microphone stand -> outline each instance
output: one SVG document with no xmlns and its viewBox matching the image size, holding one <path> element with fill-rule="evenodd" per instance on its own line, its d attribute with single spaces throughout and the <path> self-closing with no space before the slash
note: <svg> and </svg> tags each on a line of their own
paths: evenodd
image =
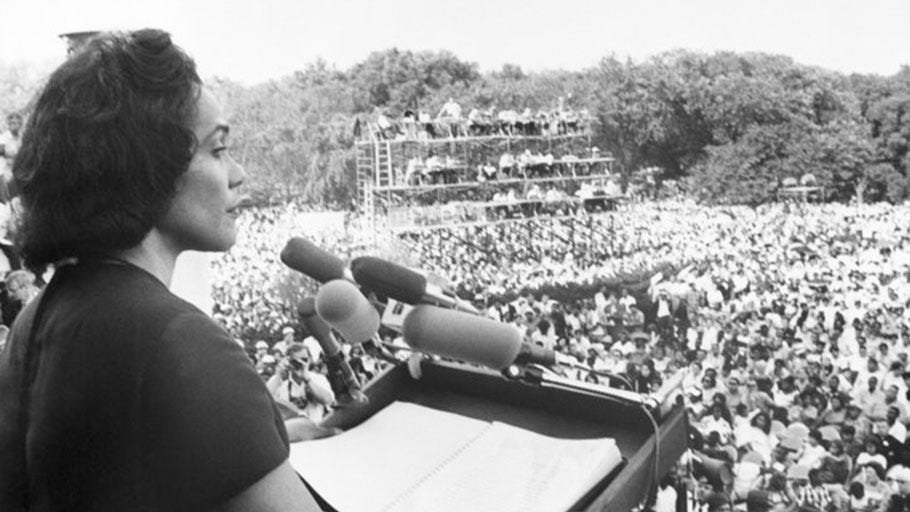
<svg viewBox="0 0 910 512">
<path fill-rule="evenodd" d="M 590 395 L 618 400 L 625 403 L 652 408 L 659 406 L 658 399 L 632 391 L 613 388 L 560 376 L 548 369 L 538 365 L 530 365 L 523 368 L 513 366 L 508 368 L 503 372 L 506 377 L 523 381 L 535 385 L 578 392 Z"/>
</svg>

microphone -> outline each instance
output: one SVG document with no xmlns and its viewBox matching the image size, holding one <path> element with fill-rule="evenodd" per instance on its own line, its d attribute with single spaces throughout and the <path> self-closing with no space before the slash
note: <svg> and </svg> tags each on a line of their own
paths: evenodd
<svg viewBox="0 0 910 512">
<path fill-rule="evenodd" d="M 619 390 L 552 375 L 545 367 L 558 363 L 562 364 L 561 355 L 542 347 L 524 342 L 520 333 L 510 326 L 482 316 L 475 316 L 452 310 L 426 305 L 418 305 L 406 316 L 403 327 L 404 339 L 412 347 L 420 351 L 461 360 L 506 372 L 511 365 L 524 365 L 524 370 L 514 375 L 509 371 L 507 377 L 524 374 L 526 381 L 549 387 L 579 391 L 639 405 L 655 408 L 658 400 L 632 391 Z"/>
<path fill-rule="evenodd" d="M 362 392 L 360 382 L 342 353 L 341 348 L 331 332 L 329 326 L 317 315 L 314 297 L 307 297 L 298 305 L 298 314 L 308 331 L 318 342 L 324 353 L 324 358 L 328 371 L 327 377 L 331 387 L 336 396 L 336 401 L 340 407 L 351 404 L 364 404 L 368 402 L 368 397 Z"/>
<path fill-rule="evenodd" d="M 379 314 L 367 299 L 353 283 L 338 278 L 327 282 L 320 287 L 315 298 L 315 309 L 319 316 L 342 336 L 346 342 L 353 344 L 359 344 L 372 339 L 377 334 L 380 324 Z"/>
<path fill-rule="evenodd" d="M 378 336 L 380 321 L 378 312 L 354 284 L 343 280 L 335 280 L 324 284 L 317 292 L 315 304 L 317 313 L 327 324 L 338 332 L 347 343 L 360 345 L 366 353 L 375 358 L 396 364 L 400 361 L 383 349 L 383 345 Z"/>
<path fill-rule="evenodd" d="M 520 333 L 513 327 L 482 316 L 476 316 L 453 310 L 427 305 L 417 305 L 406 317 L 403 324 L 403 334 L 405 342 L 416 350 L 481 365 L 501 371 L 514 364 L 533 364 L 552 365 L 557 362 L 556 354 L 552 350 L 524 342 Z"/>
<path fill-rule="evenodd" d="M 343 260 L 301 237 L 295 237 L 290 239 L 280 253 L 280 260 L 288 267 L 304 274 L 322 283 L 338 279 L 354 280 L 350 270 Z"/>
<path fill-rule="evenodd" d="M 355 258 L 351 264 L 351 271 L 356 282 L 367 289 L 393 299 L 412 305 L 424 303 L 436 305 L 477 315 L 481 314 L 472 305 L 460 299 L 450 292 L 435 284 L 428 282 L 427 278 L 419 273 L 397 264 L 378 258 L 366 256 Z"/>
</svg>

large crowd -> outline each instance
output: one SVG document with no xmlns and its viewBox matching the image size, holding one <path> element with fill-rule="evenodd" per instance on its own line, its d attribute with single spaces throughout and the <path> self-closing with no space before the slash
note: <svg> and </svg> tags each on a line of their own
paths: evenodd
<svg viewBox="0 0 910 512">
<path fill-rule="evenodd" d="M 579 363 L 563 370 L 568 376 L 651 392 L 679 368 L 688 371 L 684 386 L 692 431 L 690 449 L 681 466 L 689 469 L 664 482 L 658 494 L 658 511 L 671 500 L 685 499 L 704 510 L 798 510 L 880 510 L 910 492 L 910 446 L 905 442 L 910 413 L 908 359 L 910 352 L 910 208 L 890 205 L 811 205 L 775 204 L 758 207 L 707 207 L 684 201 L 633 203 L 607 215 L 584 215 L 570 223 L 544 220 L 426 231 L 403 238 L 406 263 L 440 275 L 494 319 L 514 325 L 528 340 L 574 356 Z M 292 326 L 291 332 L 301 333 L 274 280 L 284 272 L 275 254 L 288 237 L 306 233 L 328 250 L 346 258 L 363 252 L 362 239 L 345 234 L 355 230 L 306 232 L 311 223 L 288 220 L 306 214 L 289 206 L 251 212 L 244 218 L 244 234 L 237 248 L 218 262 L 218 312 L 231 329 L 261 325 L 261 332 Z M 350 355 L 362 377 L 368 379 L 386 364 L 357 350 Z M 620 290 L 613 285 L 633 276 L 653 277 L 656 269 L 663 269 L 646 290 Z M 559 300 L 541 291 L 554 283 L 592 292 Z M 280 359 L 269 354 L 269 342 L 260 346 L 267 361 Z M 388 331 L 385 339 L 392 345 L 403 343 Z"/>
<path fill-rule="evenodd" d="M 432 272 L 490 317 L 513 326 L 529 341 L 574 357 L 578 363 L 558 369 L 571 378 L 651 392 L 679 370 L 685 370 L 684 397 L 691 428 L 689 447 L 678 472 L 661 481 L 654 510 L 676 510 L 676 502 L 688 502 L 691 510 L 910 510 L 910 207 L 904 205 L 775 203 L 756 207 L 707 207 L 682 199 L 632 202 L 610 211 L 571 210 L 563 219 L 538 218 L 415 231 L 383 244 L 380 256 Z M 300 324 L 296 307 L 302 297 L 315 293 L 318 284 L 283 266 L 277 254 L 291 237 L 302 236 L 343 259 L 375 251 L 374 236 L 343 213 L 314 213 L 304 205 L 291 203 L 246 209 L 238 220 L 239 236 L 235 248 L 212 261 L 214 316 L 247 349 L 274 396 L 291 411 L 318 419 L 336 404 L 319 346 Z M 21 270 L 2 235 L 4 284 L 0 299 L 5 327 L 10 325 L 17 311 L 35 296 L 46 278 Z M 365 382 L 391 363 L 359 348 L 344 345 L 351 366 Z M 404 343 L 395 332 L 382 331 L 390 348 Z M 5 151 L 12 154 L 16 145 L 5 140 Z M 0 347 L 9 329 L 0 326 Z"/>
<path fill-rule="evenodd" d="M 449 154 L 429 152 L 426 158 L 415 156 L 409 159 L 403 169 L 396 169 L 395 185 L 400 186 L 418 186 L 444 184 L 475 184 L 498 181 L 522 182 L 529 179 L 554 178 L 586 176 L 609 176 L 613 158 L 609 155 L 601 156 L 599 149 L 594 147 L 588 150 L 591 156 L 568 153 L 557 157 L 551 152 L 533 151 L 526 149 L 516 155 L 509 151 L 503 152 L 496 163 L 490 159 L 473 166 L 467 166 L 464 161 Z"/>
<path fill-rule="evenodd" d="M 399 140 L 422 141 L 462 137 L 501 137 L 524 136 L 552 137 L 587 134 L 592 117 L 586 109 L 577 110 L 567 105 L 564 98 L 560 98 L 554 107 L 533 110 L 529 107 L 520 110 L 508 109 L 496 109 L 493 105 L 486 109 L 474 108 L 466 111 L 450 97 L 436 114 L 423 110 L 406 110 L 397 115 L 385 110 L 377 111 L 371 119 L 362 121 L 357 118 L 354 128 L 354 136 L 360 139 Z"/>
</svg>

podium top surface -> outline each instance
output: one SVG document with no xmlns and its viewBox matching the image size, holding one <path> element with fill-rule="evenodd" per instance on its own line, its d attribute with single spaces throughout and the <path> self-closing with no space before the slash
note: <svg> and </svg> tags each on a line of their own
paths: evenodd
<svg viewBox="0 0 910 512">
<path fill-rule="evenodd" d="M 510 380 L 495 372 L 452 363 L 424 362 L 421 380 L 412 379 L 404 363 L 392 368 L 372 382 L 364 389 L 371 401 L 366 406 L 336 410 L 323 421 L 324 426 L 352 429 L 393 401 L 405 401 L 490 422 L 497 421 L 549 436 L 568 439 L 613 438 L 626 463 L 620 471 L 601 487 L 594 489 L 581 508 L 585 510 L 627 510 L 638 504 L 648 492 L 654 471 L 654 456 L 658 457 L 658 478 L 667 472 L 685 449 L 687 437 L 687 424 L 684 411 L 678 408 L 659 421 L 660 437 L 656 439 L 652 422 L 642 407 L 603 397 L 572 391 L 543 387 Z"/>
</svg>

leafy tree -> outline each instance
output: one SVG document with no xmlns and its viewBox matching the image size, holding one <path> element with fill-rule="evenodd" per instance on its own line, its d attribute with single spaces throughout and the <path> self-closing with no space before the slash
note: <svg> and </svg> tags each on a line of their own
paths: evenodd
<svg viewBox="0 0 910 512">
<path fill-rule="evenodd" d="M 901 200 L 907 196 L 910 159 L 910 66 L 891 77 L 840 74 L 800 64 L 785 56 L 754 53 L 671 51 L 639 63 L 608 56 L 591 70 L 527 72 L 515 64 L 506 64 L 499 70 L 481 75 L 475 63 L 463 61 L 449 51 L 415 52 L 395 48 L 373 53 L 350 69 L 340 70 L 321 60 L 303 66 L 289 76 L 248 87 L 218 78 L 207 81 L 225 105 L 232 124 L 233 154 L 247 167 L 249 188 L 260 203 L 298 197 L 315 204 L 346 206 L 353 204 L 356 185 L 353 126 L 381 110 L 396 118 L 408 108 L 434 114 L 449 97 L 469 108 L 553 110 L 561 97 L 568 107 L 593 114 L 597 121 L 593 144 L 614 154 L 626 176 L 639 168 L 658 166 L 664 170 L 664 178 L 685 178 L 709 200 L 754 203 L 773 198 L 781 179 L 812 173 L 840 199 L 858 196 L 867 200 Z M 27 108 L 30 96 L 40 87 L 42 74 L 33 68 L 0 64 L 0 113 Z"/>
<path fill-rule="evenodd" d="M 910 192 L 910 180 L 894 168 L 890 163 L 882 162 L 868 167 L 865 172 L 865 178 L 857 187 L 857 196 L 865 201 L 874 201 L 885 200 L 893 202 L 897 202 L 907 197 Z"/>
<path fill-rule="evenodd" d="M 905 162 L 910 148 L 910 92 L 906 93 L 898 93 L 882 98 L 876 102 L 868 109 L 867 114 L 871 127 L 870 131 L 875 140 L 884 160 L 891 164 L 897 170 L 906 176 L 908 169 Z"/>
<path fill-rule="evenodd" d="M 525 74 L 520 66 L 516 64 L 507 63 L 502 66 L 501 70 L 498 75 L 500 78 L 507 80 L 520 80 L 525 78 Z"/>
<path fill-rule="evenodd" d="M 666 120 L 670 114 L 669 110 L 653 93 L 649 86 L 652 81 L 650 70 L 637 66 L 631 61 L 620 62 L 614 56 L 603 60 L 596 72 L 598 88 L 595 93 L 597 104 L 596 114 L 600 125 L 600 137 L 604 146 L 613 153 L 623 170 L 627 172 L 652 163 L 645 158 L 646 146 L 664 138 Z"/>
<path fill-rule="evenodd" d="M 773 199 L 784 177 L 801 177 L 797 172 L 807 161 L 805 150 L 812 136 L 808 123 L 794 122 L 774 125 L 753 125 L 735 142 L 710 146 L 706 149 L 707 157 L 693 168 L 692 175 L 695 191 L 703 200 L 714 202 L 757 204 Z"/>
<path fill-rule="evenodd" d="M 375 107 L 389 109 L 397 115 L 408 109 L 420 108 L 424 100 L 433 93 L 448 85 L 459 83 L 468 86 L 480 77 L 476 64 L 462 61 L 449 51 L 429 52 L 402 51 L 394 48 L 381 52 L 374 52 L 363 62 L 354 66 L 349 74 L 352 82 L 369 92 L 368 104 L 360 106 L 363 113 Z"/>
</svg>

